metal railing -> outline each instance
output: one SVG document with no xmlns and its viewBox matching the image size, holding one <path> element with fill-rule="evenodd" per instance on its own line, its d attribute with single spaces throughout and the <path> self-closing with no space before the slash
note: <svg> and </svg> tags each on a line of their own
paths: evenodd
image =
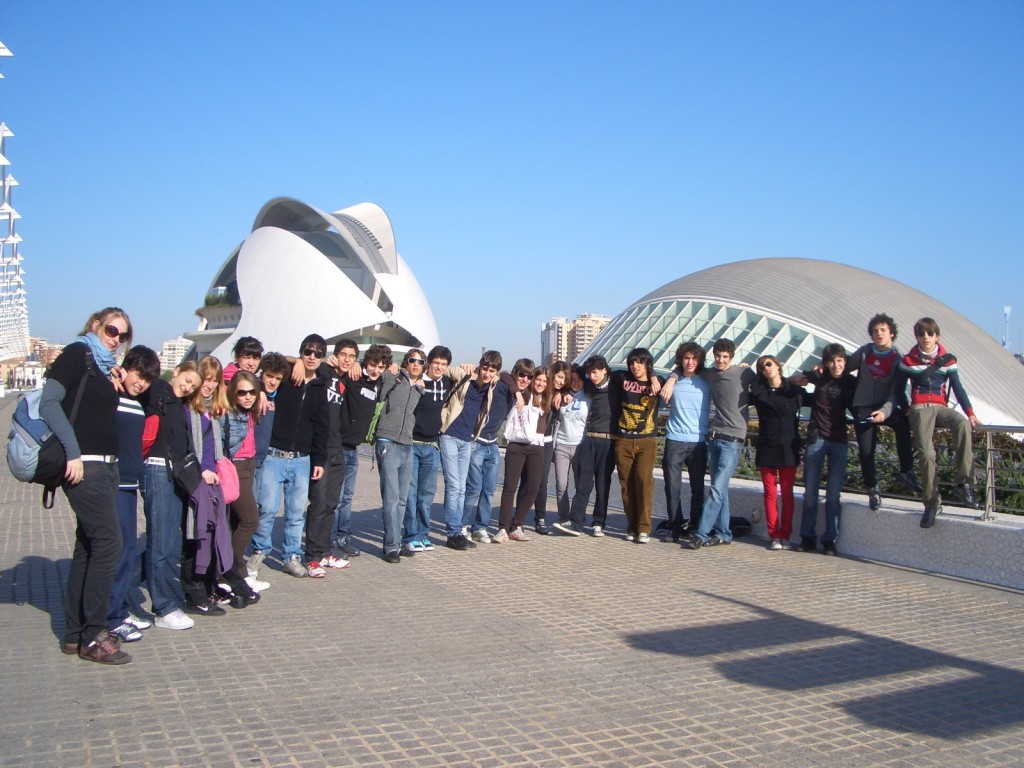
<svg viewBox="0 0 1024 768">
<path fill-rule="evenodd" d="M 993 513 L 999 511 L 1011 514 L 1024 515 L 1024 455 L 1024 443 L 1009 435 L 1024 434 L 1024 427 L 994 426 L 985 425 L 976 429 L 985 435 L 985 462 L 984 503 L 983 513 L 979 519 L 987 520 L 992 518 Z M 1001 441 L 998 435 L 1007 435 Z"/>
<path fill-rule="evenodd" d="M 1024 441 L 1014 435 L 1024 435 L 1024 427 L 997 425 L 984 425 L 974 429 L 974 479 L 977 497 L 982 506 L 979 514 L 973 517 L 979 520 L 991 520 L 996 512 L 1024 516 Z M 879 478 L 888 485 L 882 488 L 884 497 L 915 501 L 919 500 L 919 496 L 913 495 L 898 482 L 889 479 L 899 467 L 893 445 L 880 436 L 876 458 Z M 940 489 L 952 489 L 956 453 L 948 430 L 937 429 L 935 433 L 937 476 Z M 736 476 L 757 480 L 761 479 L 754 465 L 757 426 L 756 420 L 751 423 L 740 464 Z M 849 493 L 867 494 L 862 482 L 856 440 L 849 439 L 847 481 L 842 491 Z M 803 469 L 802 464 L 797 477 L 797 484 L 803 486 Z M 952 494 L 944 493 L 945 498 L 951 498 Z"/>
</svg>

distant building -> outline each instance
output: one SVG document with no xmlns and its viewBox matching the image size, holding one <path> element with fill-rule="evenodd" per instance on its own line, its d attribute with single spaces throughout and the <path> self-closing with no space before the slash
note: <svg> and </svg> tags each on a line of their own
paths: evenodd
<svg viewBox="0 0 1024 768">
<path fill-rule="evenodd" d="M 193 342 L 186 338 L 182 337 L 163 342 L 162 351 L 159 356 L 162 371 L 166 372 L 172 370 L 179 365 L 192 348 Z"/>
<path fill-rule="evenodd" d="M 28 313 L 22 267 L 23 257 L 18 251 L 22 238 L 16 231 L 16 221 L 22 217 L 12 205 L 13 190 L 20 184 L 9 171 L 10 163 L 8 156 L 7 139 L 15 135 L 0 118 L 0 360 L 20 360 L 30 353 Z M 0 59 L 13 56 L 10 50 L 0 41 Z"/>
<path fill-rule="evenodd" d="M 63 350 L 64 344 L 51 344 L 46 339 L 38 337 L 30 337 L 29 343 L 31 352 L 30 358 L 39 361 L 46 369 L 50 366 Z"/>
<path fill-rule="evenodd" d="M 600 332 L 612 319 L 608 316 L 591 313 L 585 313 L 578 316 L 570 322 L 566 317 L 556 317 L 541 326 L 541 363 L 547 365 L 556 360 L 567 360 L 572 361 L 578 358 L 593 341 Z"/>
<path fill-rule="evenodd" d="M 570 323 L 565 316 L 553 318 L 541 326 L 541 355 L 540 360 L 542 365 L 548 365 L 554 361 L 566 359 L 568 351 L 568 339 Z"/>
<path fill-rule="evenodd" d="M 566 359 L 575 360 L 580 357 L 597 336 L 611 321 L 611 317 L 598 314 L 588 313 L 577 316 L 570 327 L 568 343 L 569 349 Z"/>
</svg>

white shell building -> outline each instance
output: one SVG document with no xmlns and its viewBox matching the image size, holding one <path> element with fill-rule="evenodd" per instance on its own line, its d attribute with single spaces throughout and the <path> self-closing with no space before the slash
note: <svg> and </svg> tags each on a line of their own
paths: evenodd
<svg viewBox="0 0 1024 768">
<path fill-rule="evenodd" d="M 610 323 L 578 359 L 594 354 L 603 354 L 612 366 L 624 366 L 628 351 L 639 346 L 651 350 L 659 373 L 670 372 L 678 345 L 693 339 L 709 351 L 717 339 L 730 338 L 737 346 L 735 361 L 753 364 L 760 355 L 771 354 L 779 359 L 786 375 L 810 368 L 819 361 L 824 344 L 839 342 L 850 352 L 869 341 L 867 323 L 876 312 L 892 315 L 898 326 L 897 348 L 904 353 L 914 345 L 913 323 L 922 316 L 933 317 L 940 325 L 942 343 L 958 357 L 961 379 L 980 419 L 987 424 L 1024 425 L 1024 367 L 990 335 L 946 305 L 909 286 L 856 267 L 812 259 L 772 258 L 730 263 L 699 271 L 666 284 L 636 301 Z"/>
<path fill-rule="evenodd" d="M 365 202 L 330 214 L 294 199 L 281 197 L 269 201 L 258 214 L 251 233 L 220 267 L 208 290 L 198 330 L 185 336 L 195 341 L 197 355 L 212 354 L 225 362 L 231 359 L 232 345 L 242 336 L 258 337 L 266 350 L 295 355 L 304 336 L 315 332 L 327 338 L 329 348 L 340 338 L 356 339 L 362 349 L 373 343 L 389 344 L 398 355 L 413 346 L 428 349 L 438 343 L 438 334 L 432 311 L 416 278 L 398 252 L 391 223 L 381 207 Z"/>
</svg>

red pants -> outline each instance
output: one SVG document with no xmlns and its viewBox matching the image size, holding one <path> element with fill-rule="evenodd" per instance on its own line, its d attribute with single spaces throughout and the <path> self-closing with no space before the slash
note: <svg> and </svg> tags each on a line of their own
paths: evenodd
<svg viewBox="0 0 1024 768">
<path fill-rule="evenodd" d="M 760 467 L 760 472 L 763 484 L 765 513 L 769 537 L 773 539 L 789 540 L 792 530 L 792 523 L 794 511 L 794 483 L 797 467 Z M 782 507 L 781 522 L 779 518 L 777 499 L 777 490 L 781 485 Z"/>
</svg>

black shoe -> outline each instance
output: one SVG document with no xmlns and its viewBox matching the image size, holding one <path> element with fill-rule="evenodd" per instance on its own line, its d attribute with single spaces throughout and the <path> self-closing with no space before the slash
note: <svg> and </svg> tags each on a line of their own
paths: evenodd
<svg viewBox="0 0 1024 768">
<path fill-rule="evenodd" d="M 811 553 L 816 552 L 816 539 L 813 537 L 801 537 L 801 542 L 796 548 L 797 551 Z"/>
<path fill-rule="evenodd" d="M 350 543 L 346 541 L 346 542 L 337 545 L 336 549 L 344 559 L 348 559 L 352 557 L 360 556 L 360 550 L 355 547 Z"/>
<path fill-rule="evenodd" d="M 835 543 L 833 542 L 823 542 L 822 549 L 823 547 L 823 554 L 829 556 L 837 556 L 838 554 Z"/>
<path fill-rule="evenodd" d="M 460 551 L 465 551 L 468 547 L 468 541 L 466 537 L 460 533 L 454 536 L 447 537 L 446 546 L 449 548 Z"/>
<path fill-rule="evenodd" d="M 384 561 L 392 564 L 396 564 L 401 562 L 401 556 L 399 551 L 394 550 L 385 553 L 383 557 Z"/>
<path fill-rule="evenodd" d="M 956 485 L 955 492 L 956 495 L 966 507 L 977 510 L 981 508 L 976 496 L 973 486 L 969 484 Z"/>
<path fill-rule="evenodd" d="M 243 609 L 260 601 L 260 594 L 251 591 L 250 594 L 234 593 L 231 598 L 230 603 L 231 607 L 238 609 Z"/>
<path fill-rule="evenodd" d="M 867 493 L 868 493 L 869 506 L 872 511 L 876 511 L 880 508 L 881 502 L 881 497 L 877 486 L 868 489 Z"/>
<path fill-rule="evenodd" d="M 535 531 L 540 535 L 550 535 L 552 530 L 547 526 L 544 518 L 537 518 L 535 524 Z"/>
<path fill-rule="evenodd" d="M 897 480 L 903 484 L 915 494 L 919 494 L 922 492 L 922 488 L 916 477 L 912 471 L 898 471 L 893 475 Z"/>
<path fill-rule="evenodd" d="M 698 550 L 705 546 L 704 542 L 696 533 L 682 541 L 681 547 L 693 550 Z"/>
<path fill-rule="evenodd" d="M 186 596 L 184 608 L 184 612 L 195 615 L 208 616 L 216 616 L 225 615 L 227 611 L 218 604 L 214 598 L 210 597 L 206 601 L 198 603 L 194 602 L 190 597 Z"/>
<path fill-rule="evenodd" d="M 704 547 L 709 547 L 721 545 L 726 545 L 732 542 L 720 539 L 717 535 L 712 535 L 704 543 Z"/>
<path fill-rule="evenodd" d="M 924 512 L 920 521 L 920 528 L 930 528 L 934 526 L 937 515 L 942 512 L 942 508 L 941 504 L 933 508 L 926 507 Z"/>
<path fill-rule="evenodd" d="M 412 550 L 404 547 L 399 551 L 400 556 L 410 558 L 414 557 L 416 553 Z"/>
</svg>

